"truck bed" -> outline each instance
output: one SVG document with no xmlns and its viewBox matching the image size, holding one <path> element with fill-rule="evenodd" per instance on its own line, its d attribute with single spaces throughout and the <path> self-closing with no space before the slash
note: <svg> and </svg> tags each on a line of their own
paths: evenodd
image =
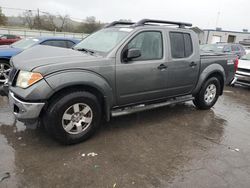
<svg viewBox="0 0 250 188">
<path fill-rule="evenodd" d="M 235 61 L 237 58 L 237 56 L 232 54 L 217 53 L 209 52 L 201 52 L 200 56 L 201 62 L 201 71 L 203 71 L 208 65 L 216 63 L 220 65 L 224 68 L 226 74 L 226 78 L 225 83 L 227 85 L 234 79 L 235 71 Z"/>
</svg>

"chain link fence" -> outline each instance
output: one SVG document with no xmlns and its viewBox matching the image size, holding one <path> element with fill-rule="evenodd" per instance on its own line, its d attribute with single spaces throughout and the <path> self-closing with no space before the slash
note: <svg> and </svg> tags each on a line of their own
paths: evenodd
<svg viewBox="0 0 250 188">
<path fill-rule="evenodd" d="M 38 30 L 34 30 L 26 29 L 14 28 L 0 27 L 0 35 L 5 34 L 10 34 L 17 35 L 23 38 L 30 37 L 47 36 L 52 36 L 67 37 L 71 37 L 73 38 L 82 39 L 84 38 L 88 35 L 83 33 L 79 33 L 61 32 L 52 31 Z"/>
</svg>

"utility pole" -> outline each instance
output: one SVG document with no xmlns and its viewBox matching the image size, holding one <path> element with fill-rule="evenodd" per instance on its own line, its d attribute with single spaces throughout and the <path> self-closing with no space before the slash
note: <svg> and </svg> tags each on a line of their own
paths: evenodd
<svg viewBox="0 0 250 188">
<path fill-rule="evenodd" d="M 220 16 L 220 10 L 217 14 L 216 23 L 216 29 L 218 27 Z"/>
<path fill-rule="evenodd" d="M 41 29 L 40 15 L 40 12 L 38 7 L 37 11 L 38 25 L 39 29 Z"/>
</svg>

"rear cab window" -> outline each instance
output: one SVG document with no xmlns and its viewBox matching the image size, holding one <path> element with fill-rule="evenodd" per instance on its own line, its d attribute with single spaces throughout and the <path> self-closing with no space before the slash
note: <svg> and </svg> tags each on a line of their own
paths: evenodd
<svg viewBox="0 0 250 188">
<path fill-rule="evenodd" d="M 187 58 L 191 56 L 193 53 L 193 45 L 191 36 L 189 33 L 181 32 L 170 31 L 169 33 L 170 41 L 171 52 L 172 58 L 177 59 L 183 58 Z"/>
</svg>

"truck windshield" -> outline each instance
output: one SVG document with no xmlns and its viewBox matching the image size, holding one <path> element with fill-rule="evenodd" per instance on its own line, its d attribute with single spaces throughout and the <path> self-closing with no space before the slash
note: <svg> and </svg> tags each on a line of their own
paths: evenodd
<svg viewBox="0 0 250 188">
<path fill-rule="evenodd" d="M 202 51 L 209 52 L 223 52 L 224 50 L 225 45 L 224 47 L 224 45 L 212 44 L 204 44 L 206 45 L 201 45 L 200 48 Z"/>
<path fill-rule="evenodd" d="M 117 44 L 129 34 L 132 30 L 131 28 L 105 28 L 107 29 L 103 29 L 95 33 L 90 35 L 84 39 L 78 44 L 73 48 L 76 50 L 82 50 L 86 51 L 87 50 L 93 52 L 101 53 L 102 54 L 106 54 L 112 50 Z"/>
<path fill-rule="evenodd" d="M 39 42 L 39 39 L 33 38 L 25 38 L 27 39 L 23 39 L 12 44 L 11 47 L 23 49 L 26 49 L 30 47 Z"/>
</svg>

